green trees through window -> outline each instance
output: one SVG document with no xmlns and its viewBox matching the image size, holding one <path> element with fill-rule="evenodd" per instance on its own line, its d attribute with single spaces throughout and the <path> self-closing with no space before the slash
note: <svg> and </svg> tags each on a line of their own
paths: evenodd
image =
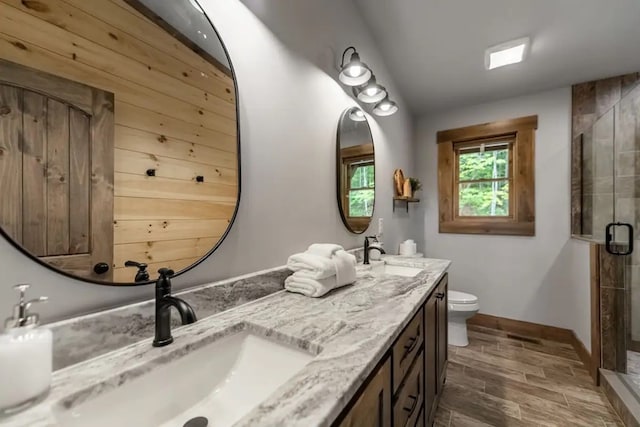
<svg viewBox="0 0 640 427">
<path fill-rule="evenodd" d="M 458 156 L 458 204 L 459 216 L 509 216 L 509 144 L 504 144 L 485 150 L 477 148 L 466 150 L 460 150 Z"/>
<path fill-rule="evenodd" d="M 373 213 L 375 189 L 374 167 L 374 163 L 357 163 L 350 165 L 349 171 L 350 180 L 349 185 L 349 217 L 370 217 Z"/>
</svg>

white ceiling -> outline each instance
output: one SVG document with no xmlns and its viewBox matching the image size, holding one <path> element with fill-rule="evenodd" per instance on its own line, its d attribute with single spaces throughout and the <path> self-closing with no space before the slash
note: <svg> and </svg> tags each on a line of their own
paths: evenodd
<svg viewBox="0 0 640 427">
<path fill-rule="evenodd" d="M 408 102 L 414 114 L 419 114 L 490 101 L 563 86 L 599 78 L 640 71 L 640 0 L 354 0 L 371 30 L 404 100 Z M 484 52 L 487 47 L 524 36 L 532 37 L 531 53 L 525 62 L 490 71 L 484 69 Z"/>
</svg>

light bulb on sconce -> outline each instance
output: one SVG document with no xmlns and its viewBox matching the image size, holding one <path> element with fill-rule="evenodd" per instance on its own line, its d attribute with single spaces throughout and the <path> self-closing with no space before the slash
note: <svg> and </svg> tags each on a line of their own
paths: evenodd
<svg viewBox="0 0 640 427">
<path fill-rule="evenodd" d="M 343 53 L 342 57 L 341 70 L 339 76 L 339 80 L 346 85 L 351 86 L 359 86 L 367 82 L 371 76 L 371 72 L 367 65 L 363 63 L 354 47 L 348 47 Z M 345 64 L 345 56 L 349 50 L 353 50 L 351 57 L 349 62 Z"/>
<path fill-rule="evenodd" d="M 354 93 L 360 101 L 367 103 L 376 103 L 384 99 L 387 95 L 386 89 L 382 86 L 377 83 L 375 76 L 372 75 L 371 79 L 364 85 L 359 88 L 354 88 Z"/>
<path fill-rule="evenodd" d="M 378 116 L 389 116 L 393 114 L 398 111 L 398 107 L 395 102 L 388 99 L 388 95 L 374 107 L 373 113 Z"/>
<path fill-rule="evenodd" d="M 366 121 L 366 118 L 364 112 L 360 109 L 356 107 L 353 107 L 349 113 L 349 118 L 353 121 L 357 122 L 361 122 Z"/>
</svg>

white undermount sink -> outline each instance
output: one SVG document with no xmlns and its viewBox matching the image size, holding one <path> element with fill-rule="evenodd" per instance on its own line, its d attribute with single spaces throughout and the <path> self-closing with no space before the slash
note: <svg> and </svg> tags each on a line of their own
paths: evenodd
<svg viewBox="0 0 640 427">
<path fill-rule="evenodd" d="M 414 277 L 422 271 L 421 269 L 412 267 L 403 266 L 395 265 L 391 265 L 384 263 L 380 263 L 373 266 L 371 271 L 374 273 L 394 275 L 406 277 Z"/>
<path fill-rule="evenodd" d="M 263 338 L 248 331 L 243 331 L 223 338 L 200 348 L 182 357 L 155 368 L 142 376 L 69 409 L 58 406 L 54 409 L 58 423 L 62 426 L 105 427 L 122 426 L 151 427 L 180 427 L 196 417 L 207 417 L 209 427 L 231 426 L 267 398 L 279 387 L 301 370 L 314 356 L 298 349 Z"/>
</svg>

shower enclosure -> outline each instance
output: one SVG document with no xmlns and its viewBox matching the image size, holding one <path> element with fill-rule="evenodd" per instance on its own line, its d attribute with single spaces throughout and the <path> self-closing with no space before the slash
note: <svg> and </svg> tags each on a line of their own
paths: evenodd
<svg viewBox="0 0 640 427">
<path fill-rule="evenodd" d="M 636 74 L 574 86 L 573 194 L 572 224 L 574 236 L 594 241 L 599 266 L 597 270 L 600 293 L 600 359 L 602 368 L 617 372 L 640 401 L 640 159 L 640 80 Z M 593 97 L 593 104 L 584 101 Z"/>
</svg>

